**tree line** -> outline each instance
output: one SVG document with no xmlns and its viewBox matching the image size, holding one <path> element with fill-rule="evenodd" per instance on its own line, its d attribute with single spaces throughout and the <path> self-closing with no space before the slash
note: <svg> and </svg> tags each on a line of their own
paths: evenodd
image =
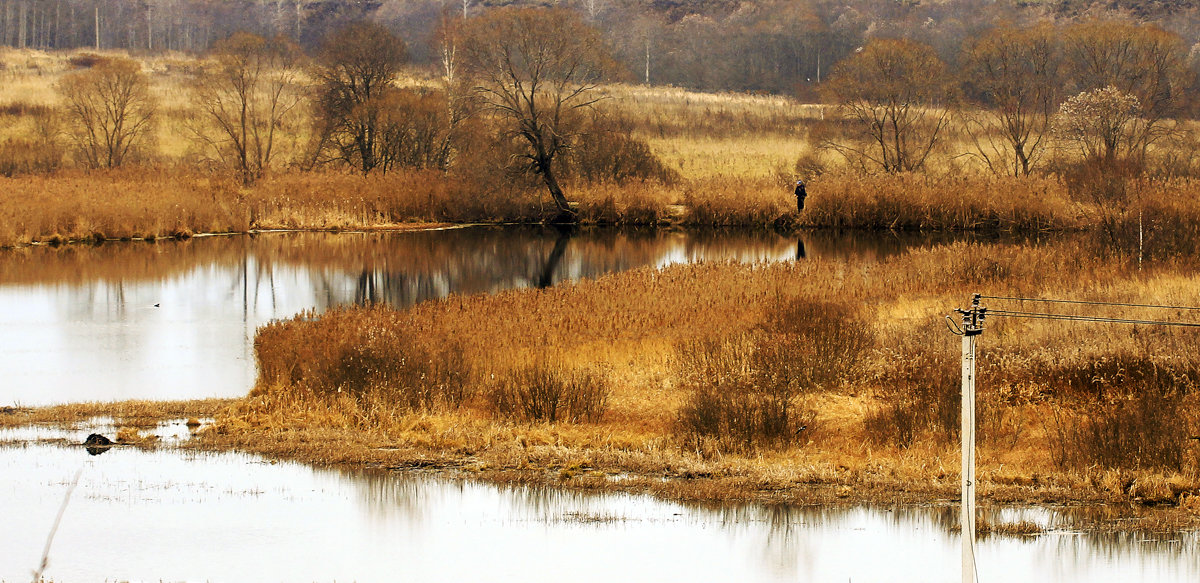
<svg viewBox="0 0 1200 583">
<path fill-rule="evenodd" d="M 216 42 L 190 74 L 187 89 L 192 108 L 183 127 L 210 158 L 233 170 L 245 184 L 252 184 L 278 163 L 280 141 L 305 136 L 301 155 L 290 162 L 303 168 L 336 165 L 366 174 L 403 168 L 439 171 L 472 184 L 543 186 L 564 218 L 572 213 L 563 185 L 564 177 L 590 180 L 671 179 L 673 173 L 601 101 L 600 83 L 627 75 L 616 51 L 587 14 L 575 9 L 509 6 L 441 20 L 434 34 L 438 75 L 435 83 L 402 87 L 396 83 L 412 57 L 409 45 L 389 28 L 370 20 L 355 21 L 331 30 L 309 56 L 288 34 L 269 37 L 241 31 Z M 837 106 L 838 115 L 806 129 L 812 142 L 866 171 L 907 172 L 922 170 L 952 130 L 967 140 L 953 154 L 972 157 L 995 174 L 1021 176 L 1044 171 L 1079 170 L 1052 166 L 1066 159 L 1102 176 L 1143 171 L 1156 145 L 1191 134 L 1179 121 L 1196 113 L 1196 58 L 1183 37 L 1157 26 L 1114 20 L 1091 20 L 1068 25 L 1000 26 L 979 32 L 948 60 L 932 45 L 908 38 L 875 38 L 832 66 L 820 89 L 820 98 Z M 58 84 L 69 119 L 66 129 L 79 163 L 94 168 L 121 166 L 145 148 L 156 111 L 145 74 L 135 62 L 115 57 L 76 55 L 78 70 Z M 52 142 L 55 132 L 39 129 L 38 139 Z"/>
<path fill-rule="evenodd" d="M 268 37 L 286 35 L 311 54 L 332 31 L 358 20 L 372 20 L 405 39 L 411 64 L 436 65 L 439 60 L 437 32 L 448 18 L 465 19 L 506 6 L 552 5 L 572 11 L 601 34 L 627 78 L 653 84 L 668 84 L 703 90 L 762 91 L 815 98 L 835 63 L 878 38 L 904 38 L 929 45 L 950 68 L 957 68 L 962 45 L 984 31 L 1006 24 L 1022 29 L 1043 21 L 1065 26 L 1085 18 L 1115 18 L 1137 24 L 1151 24 L 1179 36 L 1189 48 L 1200 41 L 1200 9 L 1194 3 L 1127 0 L 1098 3 L 1079 1 L 1035 3 L 1013 1 L 953 0 L 949 2 L 896 2 L 881 0 L 815 1 L 769 0 L 0 0 L 0 44 L 22 48 L 68 49 L 77 48 L 200 52 L 237 31 Z"/>
<path fill-rule="evenodd" d="M 850 125 L 848 131 L 822 138 L 822 144 L 859 166 L 893 172 L 920 170 L 953 123 L 967 139 L 966 152 L 996 174 L 1020 176 L 1044 170 L 1051 153 L 1070 152 L 1070 157 L 1109 171 L 1122 164 L 1143 169 L 1156 144 L 1190 132 L 1179 122 L 1198 113 L 1196 59 L 1184 39 L 1157 26 L 1111 21 L 1088 21 L 1066 26 L 996 27 L 965 43 L 956 58 L 957 72 L 930 45 L 907 39 L 876 39 L 838 64 L 823 91 L 828 100 L 839 105 Z"/>
<path fill-rule="evenodd" d="M 441 78 L 429 85 L 403 86 L 397 83 L 409 59 L 406 43 L 397 35 L 373 21 L 355 21 L 330 32 L 310 58 L 287 36 L 266 37 L 241 31 L 221 40 L 192 68 L 184 89 L 191 104 L 182 128 L 209 158 L 250 185 L 281 164 L 279 144 L 288 139 L 301 142 L 300 154 L 287 162 L 302 169 L 329 166 L 352 169 L 365 175 L 403 169 L 436 171 L 456 180 L 497 188 L 543 186 L 563 219 L 573 216 L 562 182 L 563 178 L 610 181 L 668 179 L 672 176 L 644 142 L 630 135 L 600 103 L 599 82 L 612 77 L 616 67 L 599 32 L 573 12 L 565 9 L 507 7 L 446 26 L 438 32 L 442 49 Z M 64 76 L 57 86 L 65 105 L 63 114 L 48 109 L 39 114 L 60 122 L 78 164 L 92 168 L 117 168 L 148 153 L 157 108 L 148 78 L 138 63 L 128 58 L 85 54 L 72 58 L 79 69 Z M 46 166 L 56 166 L 63 155 L 58 148 L 33 144 L 30 150 L 49 152 Z M 36 137 L 53 143 L 59 131 Z"/>
</svg>

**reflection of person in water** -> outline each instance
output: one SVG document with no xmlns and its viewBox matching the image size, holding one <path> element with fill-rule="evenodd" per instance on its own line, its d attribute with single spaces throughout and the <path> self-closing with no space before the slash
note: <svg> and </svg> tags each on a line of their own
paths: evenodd
<svg viewBox="0 0 1200 583">
<path fill-rule="evenodd" d="M 807 255 L 805 246 L 804 242 L 802 238 L 798 238 L 796 251 L 795 258 L 797 260 L 805 259 Z"/>
<path fill-rule="evenodd" d="M 804 210 L 804 205 L 806 196 L 806 187 L 803 180 L 797 180 L 794 193 L 795 192 L 797 207 L 797 211 L 800 212 Z"/>
</svg>

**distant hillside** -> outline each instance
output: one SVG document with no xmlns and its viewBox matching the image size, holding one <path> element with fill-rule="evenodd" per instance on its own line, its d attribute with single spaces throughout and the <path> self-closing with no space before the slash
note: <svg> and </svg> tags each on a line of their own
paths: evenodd
<svg viewBox="0 0 1200 583">
<path fill-rule="evenodd" d="M 199 52 L 236 30 L 289 35 L 308 48 L 316 47 L 328 31 L 354 19 L 371 18 L 386 25 L 405 38 L 413 64 L 431 64 L 437 51 L 431 50 L 434 34 L 441 24 L 509 4 L 567 4 L 604 32 L 632 80 L 710 90 L 812 94 L 834 63 L 875 37 L 905 37 L 933 46 L 951 64 L 965 42 L 997 24 L 1027 25 L 1041 20 L 1062 24 L 1089 18 L 1113 18 L 1152 23 L 1180 36 L 1190 47 L 1200 40 L 1200 0 L 1017 0 L 958 0 L 936 1 L 892 0 L 522 0 L 272 0 L 64 0 L 52 3 L 4 1 L 0 13 L 0 45 L 50 49 L 88 48 Z"/>
</svg>

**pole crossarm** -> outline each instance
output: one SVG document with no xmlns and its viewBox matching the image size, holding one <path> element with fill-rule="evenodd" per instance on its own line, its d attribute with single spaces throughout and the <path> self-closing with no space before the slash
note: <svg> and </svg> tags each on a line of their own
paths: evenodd
<svg viewBox="0 0 1200 583">
<path fill-rule="evenodd" d="M 974 336 L 983 332 L 983 324 L 987 314 L 987 308 L 980 305 L 981 295 L 977 293 L 972 296 L 971 308 L 965 309 L 955 309 L 954 312 L 962 316 L 962 326 L 957 331 L 953 330 L 957 335 L 964 336 Z"/>
</svg>

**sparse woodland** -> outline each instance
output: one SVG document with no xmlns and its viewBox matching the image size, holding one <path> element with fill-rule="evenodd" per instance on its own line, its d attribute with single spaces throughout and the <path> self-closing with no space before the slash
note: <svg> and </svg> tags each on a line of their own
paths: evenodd
<svg viewBox="0 0 1200 583">
<path fill-rule="evenodd" d="M 6 48 L 0 82 L 0 174 L 11 178 L 0 211 L 0 244 L 105 238 L 158 237 L 270 227 L 316 228 L 379 227 L 415 222 L 564 220 L 607 223 L 965 229 L 1075 229 L 1120 223 L 1131 209 L 1179 207 L 1195 200 L 1197 59 L 1186 7 L 1136 17 L 997 5 L 957 7 L 972 18 L 971 33 L 931 34 L 955 20 L 929 6 L 883 14 L 818 5 L 801 8 L 791 3 L 650 5 L 597 1 L 553 8 L 465 4 L 418 10 L 419 2 L 384 4 L 369 14 L 309 15 L 298 4 L 249 27 L 261 30 L 212 37 L 202 49 L 166 41 L 188 27 L 161 31 L 152 16 L 147 27 L 91 48 L 78 37 L 44 31 L 13 41 L 16 20 L 6 20 L 5 40 L 16 46 L 72 47 L 68 53 Z M 169 184 L 143 205 L 108 199 L 109 211 L 72 191 L 80 176 L 101 176 L 130 198 L 139 196 L 131 185 L 149 181 Z M 323 197 L 320 184 L 369 180 L 420 185 L 364 203 Z M 630 53 L 632 26 L 606 26 L 634 13 L 660 27 L 639 61 Z M 811 182 L 813 212 L 795 214 L 787 185 L 798 176 Z M 282 198 L 265 195 L 278 182 L 313 185 Z M 655 53 L 703 59 L 703 66 L 656 60 Z M 138 34 L 161 35 L 162 44 L 131 45 Z M 1179 193 L 1168 200 L 1148 201 L 1147 191 Z M 866 183 L 878 194 L 871 202 L 855 191 Z M 298 16 L 299 36 L 280 16 Z M 901 194 L 890 175 L 908 175 Z M 955 202 L 937 198 L 944 190 L 960 193 Z M 507 67 L 496 67 L 497 53 L 511 58 Z M 180 4 L 180 23 L 195 16 Z M 422 34 L 409 29 L 417 21 L 429 25 Z M 736 72 L 762 83 L 737 81 Z M 925 13 L 920 27 L 906 23 Z"/>
</svg>

